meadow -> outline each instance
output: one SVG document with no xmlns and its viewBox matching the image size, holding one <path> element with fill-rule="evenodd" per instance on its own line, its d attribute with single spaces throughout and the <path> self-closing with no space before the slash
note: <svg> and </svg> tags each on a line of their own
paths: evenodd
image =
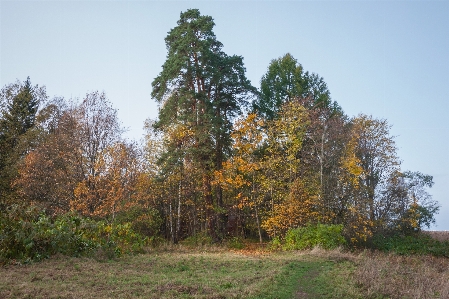
<svg viewBox="0 0 449 299">
<path fill-rule="evenodd" d="M 279 251 L 273 252 L 253 246 L 238 250 L 223 247 L 205 246 L 195 247 L 166 245 L 155 249 L 149 249 L 143 254 L 127 255 L 114 259 L 106 259 L 99 256 L 91 258 L 78 258 L 59 255 L 40 262 L 23 265 L 10 265 L 0 268 L 0 298 L 350 298 L 449 298 L 449 259 L 442 257 L 420 256 L 405 256 L 369 251 L 348 252 L 340 249 L 326 250 L 318 248 L 302 251 Z"/>
</svg>

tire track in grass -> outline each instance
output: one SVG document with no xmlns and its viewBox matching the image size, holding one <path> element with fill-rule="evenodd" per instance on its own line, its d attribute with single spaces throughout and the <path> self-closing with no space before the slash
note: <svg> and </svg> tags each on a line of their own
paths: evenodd
<svg viewBox="0 0 449 299">
<path fill-rule="evenodd" d="M 311 299 L 318 298 L 327 298 L 327 296 L 332 293 L 332 289 L 326 280 L 320 276 L 321 273 L 332 269 L 334 263 L 326 261 L 293 261 L 282 267 L 280 272 L 271 285 L 266 287 L 265 291 L 254 298 L 276 298 L 280 299 L 303 298 Z"/>
</svg>

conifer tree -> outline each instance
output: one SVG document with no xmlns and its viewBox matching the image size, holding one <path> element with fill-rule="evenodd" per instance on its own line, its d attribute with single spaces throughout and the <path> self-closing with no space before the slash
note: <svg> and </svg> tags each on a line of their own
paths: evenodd
<svg viewBox="0 0 449 299">
<path fill-rule="evenodd" d="M 214 170 L 220 169 L 230 148 L 231 141 L 230 134 L 233 117 L 241 113 L 241 108 L 247 104 L 248 95 L 255 91 L 246 77 L 242 56 L 228 56 L 222 50 L 223 45 L 217 40 L 213 31 L 214 23 L 212 17 L 201 15 L 198 9 L 191 9 L 181 13 L 177 26 L 170 31 L 165 39 L 168 52 L 167 58 L 158 77 L 152 82 L 152 96 L 160 105 L 159 118 L 154 127 L 163 132 L 173 131 L 173 126 L 181 126 L 189 131 L 189 141 L 183 141 L 187 148 L 173 152 L 178 156 L 174 159 L 183 164 L 187 158 L 196 168 L 202 172 L 202 196 L 205 201 L 208 232 L 215 236 L 217 219 L 214 210 L 222 205 L 221 190 L 212 190 L 211 182 Z M 163 156 L 169 160 L 170 153 Z"/>
<path fill-rule="evenodd" d="M 10 94 L 10 97 L 5 99 L 5 108 L 0 117 L 0 197 L 1 202 L 0 210 L 6 206 L 5 199 L 10 197 L 12 191 L 11 182 L 17 174 L 17 168 L 18 162 L 26 153 L 28 149 L 28 142 L 22 142 L 27 144 L 20 144 L 25 135 L 28 131 L 34 127 L 36 115 L 39 107 L 40 100 L 35 91 L 31 84 L 29 76 L 17 93 L 14 96 L 9 93 L 1 93 L 4 94 Z"/>
</svg>

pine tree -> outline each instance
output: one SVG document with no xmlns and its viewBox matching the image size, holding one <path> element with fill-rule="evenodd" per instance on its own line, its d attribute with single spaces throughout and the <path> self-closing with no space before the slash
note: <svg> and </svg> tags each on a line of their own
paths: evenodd
<svg viewBox="0 0 449 299">
<path fill-rule="evenodd" d="M 230 133 L 232 126 L 232 118 L 241 112 L 242 107 L 246 105 L 248 96 L 255 91 L 246 77 L 242 56 L 228 56 L 222 50 L 223 45 L 217 40 L 213 31 L 214 23 L 211 16 L 202 16 L 198 9 L 191 9 L 181 13 L 178 25 L 170 31 L 165 39 L 168 52 L 167 58 L 158 77 L 152 83 L 152 96 L 160 105 L 159 119 L 155 124 L 155 128 L 163 132 L 173 131 L 174 127 L 180 126 L 188 130 L 190 140 L 181 143 L 176 140 L 171 140 L 179 150 L 172 152 L 178 155 L 174 158 L 180 163 L 185 163 L 186 159 L 197 166 L 196 168 L 202 171 L 202 195 L 205 201 L 207 225 L 210 233 L 215 236 L 216 224 L 216 218 L 214 206 L 222 206 L 221 190 L 212 190 L 211 182 L 214 170 L 220 169 L 230 149 L 231 140 Z M 170 153 L 163 156 L 169 161 Z M 180 148 L 183 143 L 185 148 Z"/>
</svg>

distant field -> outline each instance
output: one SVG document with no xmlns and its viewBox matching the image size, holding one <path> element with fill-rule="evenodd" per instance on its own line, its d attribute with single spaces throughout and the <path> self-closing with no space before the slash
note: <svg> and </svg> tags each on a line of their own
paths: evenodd
<svg viewBox="0 0 449 299">
<path fill-rule="evenodd" d="M 205 248 L 189 249 L 178 247 L 177 248 L 152 250 L 147 253 L 107 261 L 59 256 L 35 264 L 0 267 L 0 298 L 211 298 L 304 298 L 312 299 L 321 298 L 370 299 L 403 298 L 449 298 L 449 260 L 444 258 L 422 257 L 405 257 L 368 252 L 352 253 L 317 249 L 301 252 L 260 252 L 252 250 L 233 251 L 217 248 Z"/>
<path fill-rule="evenodd" d="M 439 241 L 449 241 L 449 231 L 425 231 L 424 233 L 428 234 L 429 235 L 433 238 Z"/>
</svg>

